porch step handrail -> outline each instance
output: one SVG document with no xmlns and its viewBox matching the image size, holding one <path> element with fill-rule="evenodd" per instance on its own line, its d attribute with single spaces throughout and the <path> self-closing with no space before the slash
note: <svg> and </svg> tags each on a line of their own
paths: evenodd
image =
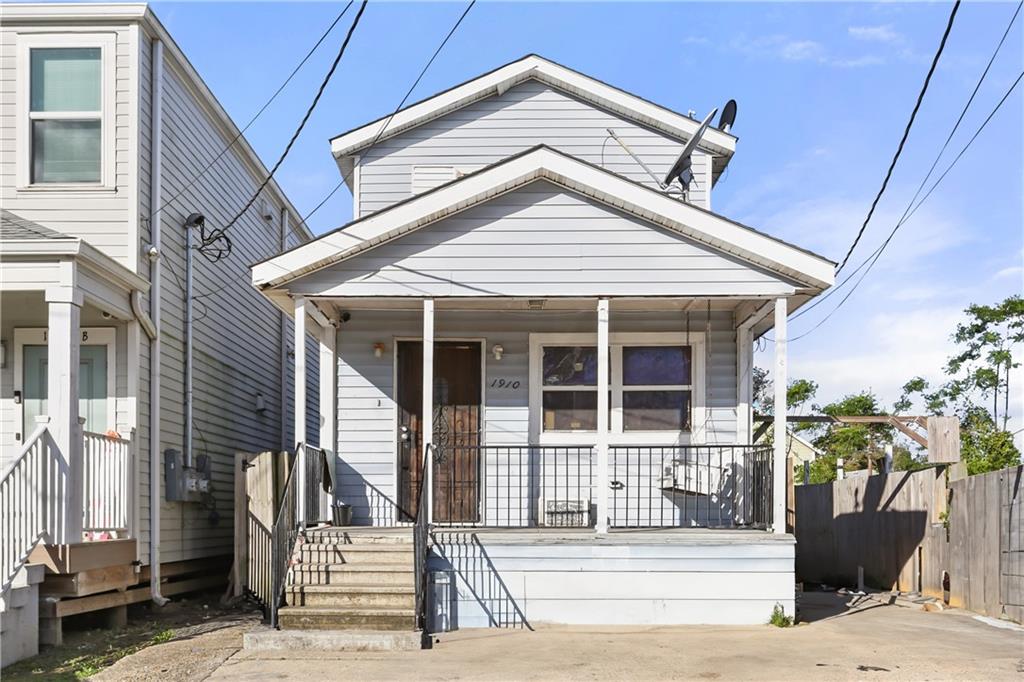
<svg viewBox="0 0 1024 682">
<path fill-rule="evenodd" d="M 109 532 L 128 533 L 130 520 L 132 463 L 132 441 L 115 436 L 90 432 L 83 432 L 83 465 L 84 505 L 83 532 Z"/>
<path fill-rule="evenodd" d="M 417 629 L 426 632 L 427 628 L 426 599 L 427 579 L 427 562 L 429 550 L 430 520 L 429 505 L 424 502 L 423 488 L 426 476 L 422 475 L 419 480 L 416 502 L 415 520 L 413 530 L 415 597 L 415 625 Z M 424 451 L 421 471 L 425 473 L 432 456 L 433 444 L 428 443 Z"/>
<path fill-rule="evenodd" d="M 271 533 L 271 577 L 272 591 L 267 608 L 270 624 L 276 629 L 279 625 L 278 612 L 283 600 L 291 561 L 297 541 L 308 521 L 317 520 L 310 515 L 315 515 L 323 478 L 325 452 L 321 449 L 299 443 L 295 450 L 295 458 L 289 467 L 280 503 Z M 301 490 L 299 470 L 304 465 L 304 473 Z M 305 500 L 304 509 L 299 508 L 300 499 Z"/>
<path fill-rule="evenodd" d="M 0 593 L 6 592 L 38 543 L 52 537 L 60 518 L 61 495 L 56 493 L 67 488 L 68 472 L 47 424 L 41 422 L 27 439 L 19 454 L 6 469 L 0 482 L 0 529 L 2 533 L 2 549 L 0 553 Z"/>
</svg>

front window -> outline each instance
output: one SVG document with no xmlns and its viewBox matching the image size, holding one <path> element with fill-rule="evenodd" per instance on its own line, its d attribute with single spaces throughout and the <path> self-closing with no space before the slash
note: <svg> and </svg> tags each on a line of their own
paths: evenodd
<svg viewBox="0 0 1024 682">
<path fill-rule="evenodd" d="M 612 341 L 609 350 L 609 420 L 610 430 L 627 440 L 640 434 L 691 434 L 694 428 L 694 411 L 700 407 L 697 394 L 698 372 L 693 361 L 701 356 L 695 348 L 703 339 L 668 333 L 664 334 L 625 334 Z M 588 335 L 535 335 L 532 376 L 539 384 L 539 404 L 532 407 L 540 413 L 539 433 L 544 434 L 594 432 L 597 428 L 597 383 L 598 353 L 596 345 L 585 344 Z M 580 344 L 568 343 L 576 340 L 585 342 Z"/>
<path fill-rule="evenodd" d="M 99 183 L 101 179 L 102 133 L 102 50 L 98 47 L 35 47 L 30 49 L 29 99 L 30 143 L 31 152 L 30 179 L 33 184 L 60 183 Z"/>
</svg>

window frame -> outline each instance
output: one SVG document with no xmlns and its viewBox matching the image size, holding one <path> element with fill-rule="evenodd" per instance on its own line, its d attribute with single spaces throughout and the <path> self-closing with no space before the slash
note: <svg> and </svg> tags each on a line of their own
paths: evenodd
<svg viewBox="0 0 1024 682">
<path fill-rule="evenodd" d="M 16 160 L 16 186 L 19 191 L 90 191 L 115 189 L 116 150 L 115 146 L 116 94 L 116 35 L 112 33 L 75 33 L 22 33 L 17 35 L 16 88 L 17 110 L 16 125 L 16 147 L 19 151 Z M 100 111 L 76 112 L 31 112 L 31 49 L 99 49 L 101 78 Z M 100 120 L 100 176 L 98 181 L 66 182 L 34 182 L 32 176 L 33 159 L 32 138 L 32 123 L 36 120 Z"/>
<path fill-rule="evenodd" d="M 610 404 L 609 436 L 611 445 L 677 445 L 698 444 L 706 442 L 707 409 L 705 400 L 706 388 L 705 361 L 706 341 L 704 332 L 622 332 L 609 334 L 611 371 L 609 376 Z M 626 346 L 684 346 L 691 345 L 691 431 L 623 431 L 622 384 L 622 349 Z M 543 387 L 543 348 L 550 346 L 597 346 L 597 333 L 531 333 L 529 340 L 529 406 L 530 442 L 541 445 L 585 444 L 596 439 L 596 431 L 543 431 L 543 391 L 549 388 L 556 390 L 590 390 L 590 387 Z M 626 390 L 682 390 L 673 385 L 660 386 L 629 386 Z"/>
</svg>

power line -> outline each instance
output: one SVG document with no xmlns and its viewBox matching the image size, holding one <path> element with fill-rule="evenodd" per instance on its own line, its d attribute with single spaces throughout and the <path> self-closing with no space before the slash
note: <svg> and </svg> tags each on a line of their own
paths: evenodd
<svg viewBox="0 0 1024 682">
<path fill-rule="evenodd" d="M 882 184 L 870 207 L 869 211 L 846 255 L 836 271 L 837 274 L 842 271 L 863 235 L 878 204 L 886 189 L 906 142 L 944 48 L 953 25 L 961 0 L 956 0 L 949 17 L 945 30 L 911 114 L 896 151 L 889 166 Z"/>
<path fill-rule="evenodd" d="M 242 216 L 250 208 L 267 185 L 286 158 L 310 117 L 315 109 L 341 60 L 367 6 L 369 0 L 362 0 L 360 7 L 330 68 L 321 83 L 315 96 L 282 153 L 264 181 L 259 186 L 245 205 L 224 227 L 213 230 L 203 242 L 204 246 L 211 245 L 226 237 L 226 233 Z"/>
<path fill-rule="evenodd" d="M 391 122 L 393 118 L 403 107 L 441 51 L 458 28 L 477 1 L 471 0 L 459 18 L 439 45 L 399 104 L 387 118 L 378 132 L 368 147 L 373 147 L 379 140 Z M 299 225 L 305 225 L 308 219 L 322 207 L 348 180 L 354 170 L 343 176 L 342 180 L 308 213 L 300 221 Z"/>
<path fill-rule="evenodd" d="M 994 108 L 954 159 L 921 199 L 907 215 L 905 219 L 896 225 L 885 240 L 869 259 L 868 267 L 853 286 L 833 309 L 813 327 L 806 332 L 789 340 L 794 341 L 801 339 L 812 333 L 820 327 L 837 312 L 856 290 L 878 260 L 902 224 L 913 215 L 922 204 L 929 198 L 932 193 L 956 164 L 980 134 L 1016 88 L 1024 77 L 1024 71 L 1022 71 Z"/>
<path fill-rule="evenodd" d="M 331 24 L 278 88 L 256 113 L 222 150 L 193 177 L 187 184 L 150 215 L 150 221 L 158 213 L 169 206 L 187 191 L 229 152 L 244 134 L 275 100 L 324 41 L 347 12 L 354 0 L 350 0 L 343 10 L 336 16 Z"/>
<path fill-rule="evenodd" d="M 981 87 L 989 71 L 1014 24 L 1024 4 L 1024 0 L 1017 6 L 1003 34 L 978 80 L 969 98 L 962 109 L 955 124 L 947 136 L 945 141 L 932 163 L 926 175 L 922 180 L 906 207 L 898 222 L 898 226 L 903 224 L 918 197 L 932 175 L 958 129 Z M 840 289 L 852 280 L 857 273 L 868 263 L 878 250 L 876 249 L 852 272 L 841 282 L 809 305 L 803 308 L 791 317 L 795 320 L 826 301 Z"/>
</svg>

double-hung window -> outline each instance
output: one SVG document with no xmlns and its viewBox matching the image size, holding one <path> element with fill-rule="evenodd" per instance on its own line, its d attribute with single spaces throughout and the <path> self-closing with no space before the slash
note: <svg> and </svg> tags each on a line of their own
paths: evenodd
<svg viewBox="0 0 1024 682">
<path fill-rule="evenodd" d="M 699 333 L 632 333 L 612 334 L 609 352 L 609 426 L 614 443 L 664 443 L 699 442 L 703 436 L 704 416 L 704 336 Z M 534 433 L 541 443 L 576 442 L 597 429 L 597 351 L 594 334 L 533 334 L 531 338 L 531 416 Z"/>
<path fill-rule="evenodd" d="M 42 35 L 26 34 L 19 37 L 24 68 L 18 73 L 21 79 L 22 113 L 19 129 L 25 157 L 19 160 L 19 185 L 26 187 L 112 185 L 113 126 L 113 40 L 111 36 L 79 34 Z"/>
</svg>

